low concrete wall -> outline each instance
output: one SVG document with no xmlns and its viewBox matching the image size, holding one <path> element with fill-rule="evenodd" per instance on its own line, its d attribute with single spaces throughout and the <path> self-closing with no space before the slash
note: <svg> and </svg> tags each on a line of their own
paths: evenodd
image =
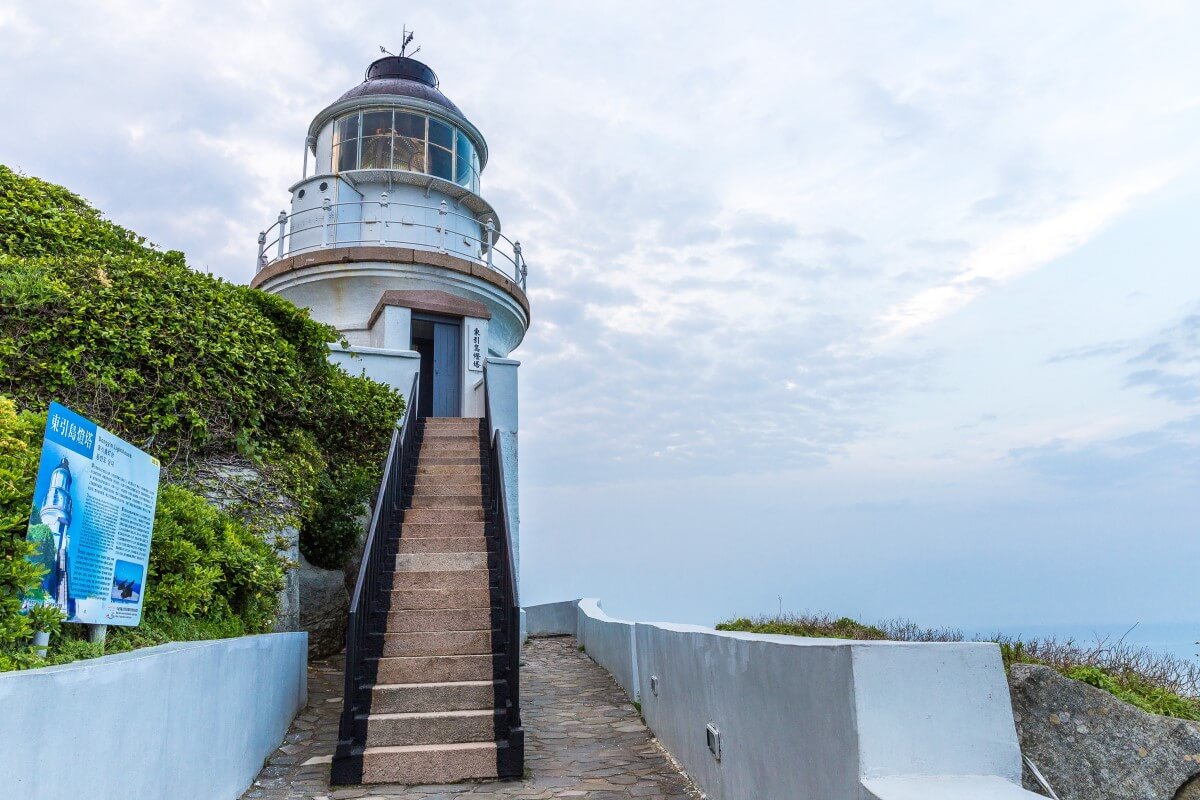
<svg viewBox="0 0 1200 800">
<path fill-rule="evenodd" d="M 524 608 L 526 635 L 530 637 L 566 635 L 575 635 L 579 600 L 561 602 L 528 606 Z"/>
<path fill-rule="evenodd" d="M 235 798 L 251 784 L 267 756 L 280 744 L 294 715 L 306 704 L 306 633 L 281 633 L 205 642 L 176 643 L 61 666 L 0 674 L 0 797 L 75 800 L 79 798 L 170 798 L 177 800 Z"/>
<path fill-rule="evenodd" d="M 999 647 L 989 643 L 913 643 L 863 642 L 722 632 L 698 626 L 626 622 L 606 616 L 593 599 L 528 608 L 532 636 L 535 622 L 547 633 L 574 633 L 589 652 L 640 705 L 648 726 L 712 800 L 819 798 L 826 800 L 1035 800 L 1038 796 L 1020 789 L 1021 761 Z M 710 751 L 706 728 L 711 725 L 719 734 L 719 757 Z M 568 606 L 577 612 L 572 630 Z"/>
<path fill-rule="evenodd" d="M 590 657 L 609 672 L 631 700 L 638 701 L 640 694 L 634 623 L 611 618 L 601 610 L 599 599 L 589 598 L 578 601 L 576 629 L 576 637 Z"/>
</svg>

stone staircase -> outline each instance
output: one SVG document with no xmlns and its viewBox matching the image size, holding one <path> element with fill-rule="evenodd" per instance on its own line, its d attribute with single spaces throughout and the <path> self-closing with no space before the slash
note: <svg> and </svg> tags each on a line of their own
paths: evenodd
<svg viewBox="0 0 1200 800">
<path fill-rule="evenodd" d="M 490 491 L 487 444 L 480 419 L 430 418 L 416 424 L 415 462 L 408 465 L 405 496 L 409 498 L 399 531 L 393 532 L 381 585 L 373 602 L 364 681 L 355 711 L 356 770 L 361 783 L 439 784 L 472 779 L 520 776 L 521 730 L 509 731 L 505 618 L 498 593 L 495 527 L 486 507 Z"/>
</svg>

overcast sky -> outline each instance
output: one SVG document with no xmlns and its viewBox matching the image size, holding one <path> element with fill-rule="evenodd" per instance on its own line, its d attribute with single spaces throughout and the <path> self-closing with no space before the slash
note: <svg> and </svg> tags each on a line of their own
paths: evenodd
<svg viewBox="0 0 1200 800">
<path fill-rule="evenodd" d="M 1189 3 L 599 3 L 29 2 L 0 0 L 0 161 L 71 188 L 165 248 L 184 249 L 192 265 L 243 283 L 252 276 L 257 234 L 286 206 L 311 117 L 360 79 L 381 44 L 395 50 L 407 23 L 447 94 L 485 134 L 491 150 L 482 190 L 528 255 L 533 324 L 521 349 L 523 599 L 528 603 L 595 594 L 614 615 L 699 622 L 784 608 L 968 626 L 1197 620 L 1195 570 L 1200 551 L 1200 49 L 1200 9 Z"/>
</svg>

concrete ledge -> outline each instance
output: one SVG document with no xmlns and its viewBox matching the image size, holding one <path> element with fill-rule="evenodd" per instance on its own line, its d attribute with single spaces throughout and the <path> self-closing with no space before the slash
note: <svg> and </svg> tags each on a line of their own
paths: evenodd
<svg viewBox="0 0 1200 800">
<path fill-rule="evenodd" d="M 79 798 L 162 798 L 206 800 L 237 797 L 252 781 L 284 736 L 293 717 L 306 703 L 307 633 L 282 633 L 203 642 L 176 643 L 55 667 L 0 674 L 0 797 L 75 800 Z"/>
<path fill-rule="evenodd" d="M 640 697 L 635 635 L 635 624 L 610 617 L 602 611 L 599 599 L 587 598 L 579 601 L 577 613 L 576 636 L 590 657 L 609 672 L 631 700 L 638 701 Z"/>
<path fill-rule="evenodd" d="M 523 310 L 528 320 L 530 312 L 529 300 L 524 290 L 515 282 L 497 270 L 452 254 L 411 247 L 387 245 L 349 245 L 319 248 L 283 258 L 258 271 L 249 284 L 253 288 L 266 288 L 277 278 L 295 272 L 328 265 L 344 265 L 362 263 L 424 264 L 442 268 L 483 280 L 508 294 Z"/>
<path fill-rule="evenodd" d="M 522 609 L 525 620 L 525 632 L 527 637 L 575 635 L 579 600 L 567 601 L 529 606 Z"/>
<path fill-rule="evenodd" d="M 1022 790 L 1020 753 L 999 648 L 991 643 L 922 643 L 866 642 L 725 632 L 699 626 L 630 622 L 609 618 L 594 598 L 526 608 L 530 635 L 574 634 L 595 662 L 606 668 L 631 698 L 639 700 L 648 726 L 711 800 L 806 797 L 834 800 L 921 800 L 969 798 L 973 800 L 1034 800 L 1039 796 Z M 719 756 L 710 751 L 706 729 L 711 725 L 719 734 Z"/>
</svg>

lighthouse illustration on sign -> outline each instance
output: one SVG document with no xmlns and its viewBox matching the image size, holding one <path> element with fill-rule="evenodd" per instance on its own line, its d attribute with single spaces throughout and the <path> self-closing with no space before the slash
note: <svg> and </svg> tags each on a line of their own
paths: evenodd
<svg viewBox="0 0 1200 800">
<path fill-rule="evenodd" d="M 51 473 L 45 497 L 39 508 L 39 520 L 51 531 L 55 552 L 54 566 L 42 585 L 47 587 L 55 604 L 65 611 L 69 609 L 68 577 L 69 573 L 68 552 L 70 541 L 68 530 L 71 522 L 72 500 L 70 492 L 72 480 L 68 459 L 64 458 Z"/>
<path fill-rule="evenodd" d="M 531 317 L 526 288 L 528 270 L 521 244 L 503 230 L 499 214 L 481 195 L 481 176 L 488 162 L 488 146 L 481 132 L 440 89 L 439 79 L 429 66 L 411 57 L 388 55 L 369 64 L 363 81 L 318 112 L 306 134 L 300 180 L 290 187 L 291 204 L 259 238 L 256 270 L 251 285 L 308 309 L 313 319 L 336 327 L 349 346 L 331 346 L 330 357 L 352 374 L 364 374 L 409 395 L 417 376 L 416 401 L 418 417 L 485 417 L 484 371 L 494 427 L 506 438 L 506 452 L 516 461 L 518 363 L 508 357 L 524 338 Z M 506 485 L 516 514 L 516 463 L 506 473 Z"/>
</svg>

